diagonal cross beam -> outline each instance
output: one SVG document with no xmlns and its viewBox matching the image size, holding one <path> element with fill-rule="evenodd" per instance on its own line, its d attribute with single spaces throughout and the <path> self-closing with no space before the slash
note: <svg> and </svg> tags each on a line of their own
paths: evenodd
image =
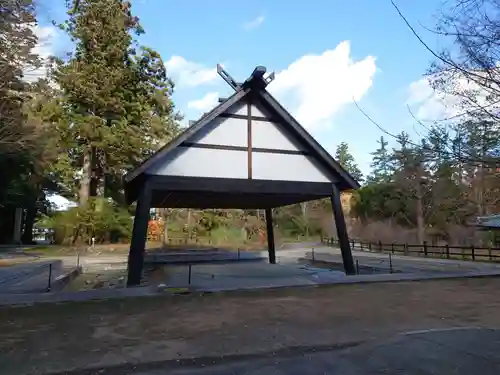
<svg viewBox="0 0 500 375">
<path fill-rule="evenodd" d="M 220 64 L 217 64 L 217 73 L 231 86 L 234 90 L 238 90 L 241 86 L 241 84 L 238 84 Z"/>
<path fill-rule="evenodd" d="M 255 87 L 264 88 L 275 79 L 275 73 L 273 72 L 266 77 L 264 77 L 267 69 L 263 66 L 257 66 L 254 70 L 249 78 L 243 83 L 239 83 L 219 64 L 217 64 L 217 73 L 236 91 L 240 89 L 244 86 L 254 85 Z"/>
</svg>

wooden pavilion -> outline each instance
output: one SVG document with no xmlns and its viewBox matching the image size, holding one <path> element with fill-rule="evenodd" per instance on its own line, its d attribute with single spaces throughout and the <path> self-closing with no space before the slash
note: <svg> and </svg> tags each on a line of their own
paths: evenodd
<svg viewBox="0 0 500 375">
<path fill-rule="evenodd" d="M 235 91 L 228 99 L 221 99 L 219 104 L 151 157 L 125 176 L 125 191 L 128 203 L 137 202 L 136 212 L 128 261 L 128 287 L 140 284 L 142 274 L 149 213 L 151 208 L 177 208 L 264 209 L 266 214 L 269 262 L 276 263 L 272 218 L 272 208 L 328 197 L 331 198 L 334 217 L 346 274 L 354 274 L 355 270 L 340 199 L 340 191 L 360 188 L 359 184 L 278 102 L 266 89 L 275 74 L 265 76 L 265 67 L 257 67 L 245 82 L 238 83 L 218 65 L 218 72 Z"/>
</svg>

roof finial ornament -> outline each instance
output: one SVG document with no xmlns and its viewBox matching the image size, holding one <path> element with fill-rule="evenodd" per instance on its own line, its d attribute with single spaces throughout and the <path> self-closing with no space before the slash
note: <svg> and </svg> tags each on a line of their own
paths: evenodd
<svg viewBox="0 0 500 375">
<path fill-rule="evenodd" d="M 241 86 L 241 84 L 238 84 L 220 64 L 217 64 L 217 73 L 231 86 L 234 90 L 238 90 Z"/>
<path fill-rule="evenodd" d="M 276 78 L 274 71 L 265 77 L 267 69 L 263 66 L 257 66 L 254 70 L 249 78 L 243 83 L 237 83 L 235 79 L 219 64 L 217 64 L 217 72 L 233 89 L 237 91 L 244 86 L 249 87 L 251 86 L 255 88 L 263 89 Z"/>
<path fill-rule="evenodd" d="M 272 82 L 275 78 L 275 73 L 273 70 L 273 72 L 269 74 L 265 79 L 264 77 L 264 81 L 265 81 L 267 85 Z"/>
</svg>

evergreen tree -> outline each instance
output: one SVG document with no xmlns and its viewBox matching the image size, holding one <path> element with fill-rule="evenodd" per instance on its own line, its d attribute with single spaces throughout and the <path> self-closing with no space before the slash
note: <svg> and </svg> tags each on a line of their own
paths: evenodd
<svg viewBox="0 0 500 375">
<path fill-rule="evenodd" d="M 426 166 L 426 160 L 425 145 L 418 147 L 409 141 L 409 135 L 405 132 L 401 132 L 398 136 L 397 140 L 400 147 L 394 150 L 395 173 L 394 179 L 399 191 L 401 200 L 407 205 L 409 214 L 408 220 L 416 225 L 417 231 L 417 242 L 422 244 L 425 239 L 425 231 L 426 223 L 425 219 L 428 215 L 425 203 L 429 192 L 430 176 Z"/>
<path fill-rule="evenodd" d="M 75 50 L 66 61 L 58 60 L 52 75 L 62 92 L 62 106 L 65 110 L 65 125 L 60 130 L 64 140 L 69 164 L 78 173 L 74 176 L 79 182 L 79 201 L 83 206 L 91 196 L 108 195 L 120 200 L 121 194 L 121 177 L 126 171 L 149 155 L 177 131 L 177 123 L 171 96 L 174 85 L 167 77 L 163 62 L 158 53 L 151 49 L 138 47 L 132 36 L 144 33 L 139 20 L 132 15 L 130 2 L 121 0 L 82 0 L 69 2 L 68 20 L 62 25 L 75 44 Z"/>
<path fill-rule="evenodd" d="M 462 180 L 470 187 L 469 196 L 470 201 L 475 203 L 477 215 L 481 216 L 490 213 L 495 213 L 500 200 L 497 194 L 491 194 L 491 191 L 497 191 L 500 187 L 498 178 L 500 175 L 496 168 L 492 168 L 493 165 L 498 165 L 500 140 L 500 127 L 497 121 L 493 121 L 488 118 L 477 117 L 468 120 L 456 126 L 457 138 L 454 145 L 457 149 L 457 155 L 461 160 Z"/>
<path fill-rule="evenodd" d="M 0 155 L 16 154 L 32 145 L 32 130 L 27 125 L 21 109 L 30 85 L 23 80 L 23 75 L 26 70 L 39 66 L 40 62 L 37 56 L 32 53 L 37 41 L 31 27 L 35 21 L 35 12 L 33 2 L 29 0 L 4 0 L 0 6 Z"/>
<path fill-rule="evenodd" d="M 357 164 L 355 162 L 354 158 L 349 151 L 347 142 L 341 142 L 337 147 L 335 155 L 335 159 L 341 164 L 343 168 L 347 171 L 359 182 L 363 182 L 363 175 Z"/>
<path fill-rule="evenodd" d="M 383 136 L 376 142 L 379 144 L 379 148 L 372 152 L 373 159 L 371 165 L 372 171 L 372 175 L 368 176 L 368 181 L 375 183 L 388 182 L 390 181 L 394 171 L 392 163 L 392 157 L 390 152 L 387 147 L 388 143 L 389 142 L 385 141 Z"/>
<path fill-rule="evenodd" d="M 25 208 L 37 193 L 34 188 L 32 172 L 37 160 L 37 153 L 39 149 L 40 129 L 31 122 L 24 111 L 25 103 L 30 100 L 30 86 L 24 79 L 24 74 L 40 66 L 40 61 L 37 55 L 32 52 L 38 40 L 32 29 L 35 19 L 35 8 L 32 0 L 3 0 L 0 5 L 0 242 L 9 242 L 12 238 L 14 227 L 14 216 L 16 208 Z"/>
</svg>

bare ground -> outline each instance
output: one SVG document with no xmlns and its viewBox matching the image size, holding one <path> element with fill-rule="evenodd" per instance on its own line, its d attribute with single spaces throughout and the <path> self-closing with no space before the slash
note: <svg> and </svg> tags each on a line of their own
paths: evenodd
<svg viewBox="0 0 500 375">
<path fill-rule="evenodd" d="M 0 310 L 0 374 L 31 374 L 71 370 L 90 366 L 95 367 L 129 363 L 138 364 L 147 362 L 211 356 L 220 357 L 281 350 L 291 347 L 317 347 L 350 343 L 386 337 L 405 331 L 462 326 L 500 327 L 500 278 L 480 278 L 431 281 L 346 285 L 320 288 L 285 289 L 281 291 L 174 298 L 166 297 L 40 305 Z"/>
</svg>

